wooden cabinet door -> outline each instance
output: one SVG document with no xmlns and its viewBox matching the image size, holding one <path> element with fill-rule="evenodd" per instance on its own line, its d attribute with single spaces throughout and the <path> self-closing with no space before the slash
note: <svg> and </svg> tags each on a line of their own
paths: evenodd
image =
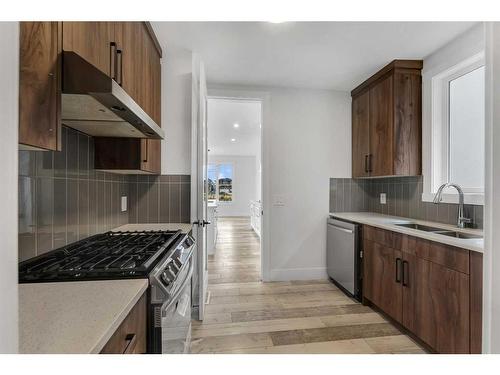
<svg viewBox="0 0 500 375">
<path fill-rule="evenodd" d="M 393 169 L 393 76 L 391 75 L 379 82 L 369 90 L 369 94 L 370 142 L 370 158 L 369 162 L 370 176 L 389 176 L 394 174 Z"/>
<path fill-rule="evenodd" d="M 156 174 L 161 174 L 161 140 L 142 139 L 141 142 L 141 170 Z"/>
<path fill-rule="evenodd" d="M 114 53 L 110 43 L 114 41 L 114 22 L 63 22 L 63 50 L 68 51 L 74 51 L 90 63 L 109 76 L 113 76 L 114 66 Z"/>
<path fill-rule="evenodd" d="M 153 42 L 145 25 L 142 23 L 141 41 L 142 39 L 142 71 L 141 75 L 143 78 L 139 85 L 139 95 L 140 105 L 151 118 L 161 127 L 161 71 L 160 56 Z M 161 140 L 143 140 L 141 143 L 141 155 L 144 155 L 141 165 L 141 169 L 153 173 L 161 173 Z"/>
<path fill-rule="evenodd" d="M 115 38 L 119 55 L 117 59 L 118 70 L 117 77 L 117 81 L 130 96 L 144 109 L 144 104 L 142 98 L 143 94 L 141 88 L 145 78 L 143 72 L 143 50 L 144 46 L 142 34 L 143 22 L 117 22 L 115 26 Z"/>
<path fill-rule="evenodd" d="M 358 96 L 352 98 L 352 177 L 365 177 L 369 176 L 368 169 L 369 143 L 369 90 Z"/>
<path fill-rule="evenodd" d="M 402 291 L 400 278 L 398 273 L 400 269 L 401 252 L 374 242 L 364 240 L 364 284 L 365 296 L 378 307 L 398 322 L 402 321 Z"/>
<path fill-rule="evenodd" d="M 60 58 L 62 30 L 60 22 L 20 22 L 20 29 L 19 115 L 19 143 L 31 147 L 49 150 L 61 150 L 61 128 L 60 115 L 61 89 L 61 73 Z"/>
<path fill-rule="evenodd" d="M 403 325 L 415 334 L 426 343 L 440 353 L 469 353 L 469 275 L 456 271 L 410 254 L 404 254 L 403 307 Z"/>
</svg>

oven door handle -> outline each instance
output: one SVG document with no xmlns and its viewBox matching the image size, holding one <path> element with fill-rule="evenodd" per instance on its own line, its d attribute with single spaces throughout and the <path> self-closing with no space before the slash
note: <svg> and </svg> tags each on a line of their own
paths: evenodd
<svg viewBox="0 0 500 375">
<path fill-rule="evenodd" d="M 161 310 L 162 314 L 172 306 L 172 304 L 176 302 L 180 296 L 188 282 L 190 282 L 191 278 L 192 277 L 194 268 L 192 260 L 190 258 L 190 269 L 185 279 L 174 295 L 162 305 Z"/>
</svg>

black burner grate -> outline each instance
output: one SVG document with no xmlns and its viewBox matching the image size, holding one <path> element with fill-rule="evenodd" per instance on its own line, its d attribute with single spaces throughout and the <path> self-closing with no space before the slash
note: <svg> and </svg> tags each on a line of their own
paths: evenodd
<svg viewBox="0 0 500 375">
<path fill-rule="evenodd" d="M 50 281 L 59 281 L 75 279 L 95 279 L 125 277 L 137 277 L 146 276 L 158 259 L 181 234 L 181 231 L 136 231 L 132 232 L 110 232 L 96 235 L 21 263 L 19 267 L 19 282 Z"/>
</svg>

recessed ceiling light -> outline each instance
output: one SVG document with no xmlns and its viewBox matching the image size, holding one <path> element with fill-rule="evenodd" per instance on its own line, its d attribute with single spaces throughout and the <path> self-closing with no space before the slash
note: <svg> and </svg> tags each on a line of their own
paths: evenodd
<svg viewBox="0 0 500 375">
<path fill-rule="evenodd" d="M 235 128 L 239 128 L 240 125 L 238 123 L 234 123 L 233 126 Z"/>
<path fill-rule="evenodd" d="M 232 137 L 231 142 L 235 142 L 236 140 L 237 139 L 233 138 Z"/>
</svg>

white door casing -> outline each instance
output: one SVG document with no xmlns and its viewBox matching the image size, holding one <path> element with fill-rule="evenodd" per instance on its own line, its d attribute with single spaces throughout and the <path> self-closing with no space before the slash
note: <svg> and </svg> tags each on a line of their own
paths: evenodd
<svg viewBox="0 0 500 375">
<path fill-rule="evenodd" d="M 191 220 L 193 224 L 193 233 L 197 246 L 196 258 L 198 278 L 196 288 L 198 293 L 194 295 L 195 300 L 192 302 L 198 306 L 198 319 L 203 321 L 205 303 L 206 299 L 208 282 L 207 241 L 207 185 L 208 156 L 207 139 L 207 92 L 205 75 L 203 63 L 199 61 L 197 56 L 193 54 L 192 87 L 192 118 L 191 185 Z"/>
</svg>

